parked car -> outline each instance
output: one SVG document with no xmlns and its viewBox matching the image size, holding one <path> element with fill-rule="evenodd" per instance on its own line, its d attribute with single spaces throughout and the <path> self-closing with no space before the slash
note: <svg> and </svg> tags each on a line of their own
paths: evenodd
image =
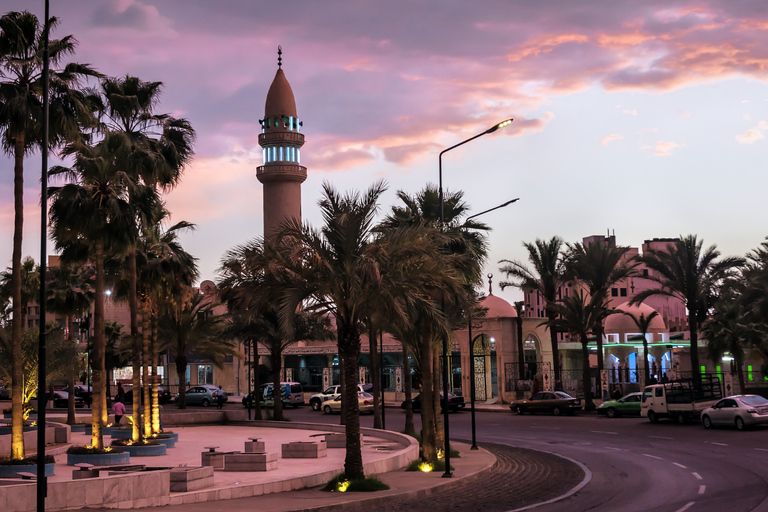
<svg viewBox="0 0 768 512">
<path fill-rule="evenodd" d="M 10 390 L 4 386 L 0 386 L 0 400 L 9 400 L 11 399 L 10 394 Z"/>
<path fill-rule="evenodd" d="M 641 409 L 642 392 L 633 392 L 617 400 L 605 401 L 597 410 L 598 414 L 603 414 L 610 418 L 625 415 L 640 415 Z"/>
<path fill-rule="evenodd" d="M 75 396 L 82 397 L 86 404 L 92 404 L 92 387 L 85 385 L 76 385 L 74 388 L 74 392 Z"/>
<path fill-rule="evenodd" d="M 360 413 L 367 412 L 373 413 L 373 395 L 366 392 L 358 392 L 358 407 Z M 329 414 L 336 412 L 341 412 L 341 396 L 339 395 L 336 399 L 326 401 L 323 405 L 323 409 L 324 413 Z"/>
<path fill-rule="evenodd" d="M 449 410 L 451 412 L 457 412 L 465 408 L 466 404 L 465 403 L 464 397 L 455 395 L 449 392 L 448 394 Z M 412 403 L 413 411 L 419 411 L 421 407 L 421 395 L 418 395 L 412 398 Z M 441 400 L 441 409 L 442 411 L 443 394 L 441 390 L 440 394 Z M 401 408 L 405 409 L 406 405 L 406 401 L 401 402 Z"/>
<path fill-rule="evenodd" d="M 53 408 L 68 408 L 69 393 L 65 391 L 55 390 L 53 394 Z M 85 406 L 85 402 L 83 398 L 75 396 L 75 408 L 82 408 Z M 50 393 L 48 393 L 48 400 L 51 401 Z M 31 398 L 33 400 L 37 400 L 36 395 Z"/>
<path fill-rule="evenodd" d="M 158 399 L 161 404 L 167 403 L 172 401 L 171 393 L 162 387 L 158 385 Z M 124 403 L 133 403 L 133 397 L 132 388 L 125 389 Z M 144 399 L 143 394 L 143 387 L 140 393 L 140 400 L 142 404 Z"/>
<path fill-rule="evenodd" d="M 313 410 L 318 411 L 322 409 L 322 404 L 329 400 L 333 400 L 339 397 L 341 392 L 341 385 L 334 385 L 329 387 L 325 390 L 319 393 L 313 394 L 310 397 L 309 403 Z M 372 384 L 357 384 L 358 393 L 363 392 L 369 393 L 372 388 Z"/>
<path fill-rule="evenodd" d="M 185 393 L 186 405 L 200 405 L 207 407 L 216 402 L 219 389 L 217 386 L 205 384 L 207 385 L 199 385 L 190 387 Z M 176 394 L 173 401 L 178 404 L 179 394 Z M 228 402 L 228 396 L 224 395 L 224 402 Z"/>
<path fill-rule="evenodd" d="M 304 404 L 303 386 L 298 382 L 281 382 L 281 395 L 284 408 L 289 407 L 297 408 Z M 259 396 L 261 406 L 270 407 L 274 406 L 273 387 L 273 383 L 268 383 L 260 385 L 259 390 L 246 395 L 242 401 L 244 407 L 252 407 L 254 403 L 254 397 Z"/>
<path fill-rule="evenodd" d="M 552 392 L 539 392 L 534 394 L 528 399 L 511 401 L 510 406 L 511 411 L 517 414 L 522 414 L 526 412 L 534 413 L 539 412 L 551 412 L 555 415 L 568 414 L 573 414 L 582 409 L 580 400 L 560 391 Z"/>
<path fill-rule="evenodd" d="M 768 424 L 768 400 L 762 396 L 756 395 L 737 395 L 724 398 L 711 407 L 706 409 L 702 412 L 701 421 L 705 428 L 710 428 L 717 425 L 728 426 L 735 426 L 738 430 L 742 430 L 748 427 L 760 424 Z"/>
</svg>

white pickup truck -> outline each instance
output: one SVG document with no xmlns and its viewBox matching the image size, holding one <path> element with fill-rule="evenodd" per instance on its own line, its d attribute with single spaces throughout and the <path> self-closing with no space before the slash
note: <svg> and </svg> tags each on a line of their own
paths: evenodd
<svg viewBox="0 0 768 512">
<path fill-rule="evenodd" d="M 722 386 L 716 376 L 703 375 L 699 386 L 695 385 L 692 379 L 673 380 L 669 382 L 646 386 L 644 390 L 641 405 L 641 416 L 648 418 L 650 422 L 655 423 L 661 418 L 669 417 L 682 424 L 694 419 L 699 420 L 702 411 L 711 406 L 722 397 Z"/>
</svg>

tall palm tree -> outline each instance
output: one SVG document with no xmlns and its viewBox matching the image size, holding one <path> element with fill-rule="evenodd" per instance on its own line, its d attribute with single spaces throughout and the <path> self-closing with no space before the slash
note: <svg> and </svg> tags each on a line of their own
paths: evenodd
<svg viewBox="0 0 768 512">
<path fill-rule="evenodd" d="M 29 314 L 29 306 L 39 300 L 40 276 L 40 268 L 32 258 L 28 256 L 22 261 L 20 274 L 21 280 L 21 322 L 22 330 L 29 328 L 27 324 L 27 318 Z M 13 270 L 10 268 L 0 273 L 0 297 L 12 298 L 13 292 Z"/>
<path fill-rule="evenodd" d="M 636 260 L 628 260 L 625 256 L 629 248 L 617 246 L 606 243 L 593 242 L 588 244 L 569 244 L 566 259 L 566 268 L 571 280 L 576 280 L 587 286 L 590 296 L 600 299 L 608 299 L 611 288 L 618 283 L 634 276 L 637 264 Z M 600 375 L 604 367 L 603 340 L 603 326 L 601 323 L 594 331 L 597 341 L 597 357 L 598 375 Z M 598 300 L 598 303 L 607 304 L 608 300 Z"/>
<path fill-rule="evenodd" d="M 527 291 L 535 291 L 539 293 L 545 302 L 545 310 L 549 327 L 555 383 L 558 387 L 561 382 L 560 362 L 557 335 L 557 328 L 555 306 L 558 300 L 558 292 L 561 286 L 565 284 L 567 275 L 563 254 L 563 240 L 556 236 L 547 241 L 538 239 L 533 243 L 527 243 L 523 244 L 528 253 L 530 268 L 522 262 L 507 260 L 501 260 L 505 265 L 500 268 L 509 281 L 499 283 L 502 289 L 512 285 Z"/>
<path fill-rule="evenodd" d="M 690 357 L 694 383 L 700 383 L 701 377 L 699 369 L 698 338 L 699 323 L 706 314 L 720 285 L 736 268 L 744 264 L 744 259 L 737 257 L 729 257 L 718 260 L 720 254 L 714 244 L 702 252 L 703 241 L 697 240 L 696 235 L 689 235 L 667 245 L 666 250 L 648 250 L 640 259 L 652 272 L 647 276 L 641 276 L 659 286 L 641 291 L 631 300 L 630 304 L 640 303 L 649 297 L 658 295 L 672 297 L 682 300 L 688 310 L 688 324 L 690 332 Z"/>
<path fill-rule="evenodd" d="M 104 361 L 105 337 L 104 297 L 106 289 L 105 262 L 107 253 L 128 247 L 136 238 L 135 214 L 128 200 L 131 191 L 136 185 L 125 172 L 121 171 L 117 159 L 120 142 L 107 137 L 95 146 L 77 145 L 66 146 L 64 154 L 74 157 L 74 164 L 69 168 L 59 166 L 51 169 L 51 175 L 65 175 L 74 181 L 63 186 L 51 188 L 52 203 L 50 211 L 51 230 L 57 249 L 62 250 L 62 260 L 91 261 L 95 268 L 95 280 L 93 378 L 93 409 L 92 414 L 93 432 L 92 443 L 94 447 L 103 448 L 101 427 L 105 417 L 105 365 Z"/>
<path fill-rule="evenodd" d="M 725 352 L 729 352 L 733 358 L 732 369 L 735 365 L 738 380 L 740 393 L 744 393 L 745 387 L 743 367 L 745 356 L 745 346 L 758 345 L 764 337 L 758 326 L 749 316 L 749 312 L 737 301 L 722 300 L 716 303 L 712 316 L 702 325 L 702 334 L 706 337 L 709 357 L 713 361 L 720 361 Z"/>
<path fill-rule="evenodd" d="M 48 297 L 46 306 L 48 310 L 66 317 L 67 339 L 73 346 L 77 346 L 77 337 L 72 333 L 73 318 L 77 315 L 90 310 L 90 306 L 94 299 L 92 285 L 94 276 L 91 268 L 87 267 L 75 269 L 70 265 L 60 265 L 50 268 L 51 282 L 47 284 Z M 69 397 L 68 404 L 67 423 L 71 425 L 76 422 L 75 411 L 75 401 L 74 388 L 76 375 L 72 374 L 68 382 L 68 391 Z"/>
<path fill-rule="evenodd" d="M 589 353 L 588 342 L 590 334 L 594 333 L 596 327 L 602 324 L 603 320 L 614 311 L 607 307 L 605 298 L 590 297 L 582 290 L 576 290 L 574 294 L 564 297 L 557 303 L 552 305 L 553 312 L 557 315 L 554 319 L 545 321 L 552 328 L 569 333 L 580 341 L 582 348 L 582 384 L 585 400 L 585 411 L 594 410 L 595 406 L 591 396 L 592 382 L 590 372 Z"/>
<path fill-rule="evenodd" d="M 4 151 L 14 157 L 14 227 L 12 261 L 12 291 L 13 319 L 22 318 L 21 275 L 21 258 L 23 223 L 23 159 L 42 143 L 43 131 L 43 77 L 44 31 L 49 32 L 58 25 L 58 18 L 49 18 L 48 27 L 42 27 L 36 16 L 27 11 L 7 13 L 0 18 L 0 137 Z M 63 38 L 49 41 L 49 147 L 55 147 L 65 140 L 79 139 L 81 126 L 92 124 L 91 108 L 86 94 L 78 89 L 86 76 L 97 76 L 96 72 L 86 65 L 71 63 L 59 68 L 63 58 L 73 53 L 77 42 L 71 35 Z M 20 357 L 15 359 L 12 381 L 12 459 L 24 458 L 21 392 L 22 370 Z M 12 334 L 14 350 L 20 355 L 22 326 L 20 321 L 14 321 Z"/>
<path fill-rule="evenodd" d="M 650 380 L 650 369 L 648 363 L 648 344 L 647 335 L 651 326 L 653 319 L 660 315 L 658 312 L 654 310 L 647 317 L 643 312 L 638 316 L 630 312 L 625 312 L 623 313 L 631 318 L 642 335 L 643 341 L 643 363 L 645 382 L 647 384 Z"/>
<path fill-rule="evenodd" d="M 177 374 L 180 381 L 178 406 L 182 409 L 186 408 L 186 399 L 184 381 L 189 358 L 193 353 L 209 360 L 218 368 L 222 368 L 224 357 L 238 354 L 234 343 L 231 339 L 222 337 L 222 318 L 214 315 L 213 310 L 214 305 L 208 296 L 193 292 L 191 298 L 182 304 L 178 304 L 160 317 L 158 326 L 161 336 L 163 347 L 175 361 Z"/>
</svg>

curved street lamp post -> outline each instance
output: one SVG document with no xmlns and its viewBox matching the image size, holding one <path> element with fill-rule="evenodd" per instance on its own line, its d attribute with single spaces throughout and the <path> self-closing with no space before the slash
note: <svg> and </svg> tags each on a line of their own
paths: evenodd
<svg viewBox="0 0 768 512">
<path fill-rule="evenodd" d="M 450 469 L 450 435 L 448 399 L 448 366 L 450 362 L 448 348 L 447 334 L 443 332 L 443 355 L 444 359 L 443 366 L 443 404 L 444 426 L 444 446 L 445 470 L 443 477 L 452 477 L 453 475 Z M 472 137 L 450 147 L 444 150 L 439 153 L 439 191 L 440 213 L 440 222 L 441 230 L 444 226 L 444 200 L 442 182 L 442 158 L 445 153 L 487 134 L 493 133 L 499 129 L 508 126 L 514 121 L 510 118 L 501 122 L 482 132 Z M 494 210 L 500 206 L 487 211 Z"/>
</svg>

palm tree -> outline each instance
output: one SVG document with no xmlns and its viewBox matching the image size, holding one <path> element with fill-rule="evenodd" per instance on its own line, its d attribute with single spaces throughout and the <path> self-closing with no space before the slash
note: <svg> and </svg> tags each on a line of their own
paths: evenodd
<svg viewBox="0 0 768 512">
<path fill-rule="evenodd" d="M 222 337 L 222 318 L 214 315 L 213 310 L 214 305 L 211 301 L 209 296 L 197 293 L 193 293 L 190 299 L 170 309 L 160 317 L 158 326 L 162 337 L 162 347 L 175 360 L 177 375 L 180 380 L 178 407 L 182 409 L 186 408 L 185 386 L 183 381 L 186 371 L 190 355 L 195 354 L 210 360 L 217 368 L 222 368 L 224 356 L 237 355 L 235 343 L 230 339 Z"/>
<path fill-rule="evenodd" d="M 521 380 L 525 379 L 525 355 L 524 351 L 523 328 L 524 301 L 517 301 L 513 303 L 516 313 L 516 322 L 518 345 L 518 354 L 519 376 Z"/>
<path fill-rule="evenodd" d="M 94 297 L 91 284 L 94 276 L 91 268 L 86 267 L 76 270 L 71 265 L 62 265 L 49 268 L 52 279 L 47 288 L 48 292 L 47 309 L 51 312 L 66 316 L 67 341 L 75 346 L 77 345 L 76 337 L 72 333 L 73 318 L 76 315 L 89 310 Z M 69 397 L 68 404 L 67 423 L 71 425 L 76 422 L 75 411 L 75 401 L 74 388 L 76 373 L 74 373 L 68 381 L 68 391 Z"/>
<path fill-rule="evenodd" d="M 500 269 L 510 281 L 500 282 L 501 289 L 511 286 L 516 286 L 526 291 L 535 291 L 541 295 L 545 302 L 545 308 L 550 334 L 554 375 L 556 386 L 560 386 L 561 381 L 559 352 L 555 319 L 557 315 L 554 307 L 557 302 L 559 288 L 566 283 L 566 269 L 562 252 L 563 248 L 563 240 L 556 236 L 547 241 L 538 239 L 533 243 L 524 243 L 532 269 L 519 261 L 503 260 L 499 261 L 506 264 Z"/>
<path fill-rule="evenodd" d="M 595 408 L 591 395 L 592 383 L 590 370 L 588 340 L 590 335 L 594 333 L 596 327 L 602 324 L 603 320 L 615 311 L 608 309 L 605 298 L 590 297 L 582 290 L 578 290 L 573 294 L 564 298 L 559 302 L 552 305 L 552 309 L 556 316 L 553 320 L 544 321 L 552 328 L 569 333 L 580 341 L 582 348 L 582 383 L 585 400 L 585 410 L 589 411 Z"/>
<path fill-rule="evenodd" d="M 630 312 L 625 312 L 623 313 L 631 318 L 642 335 L 643 341 L 643 362 L 645 382 L 647 384 L 650 380 L 650 369 L 648 363 L 648 344 L 647 335 L 653 320 L 660 314 L 654 310 L 647 316 L 642 312 L 639 317 Z"/>
<path fill-rule="evenodd" d="M 12 261 L 12 291 L 13 319 L 22 318 L 21 261 L 23 223 L 23 158 L 40 145 L 43 134 L 42 122 L 43 112 L 43 77 L 44 31 L 49 32 L 58 25 L 58 18 L 49 18 L 48 27 L 42 27 L 36 16 L 27 11 L 7 13 L 0 18 L 0 135 L 4 151 L 14 157 L 14 227 Z M 71 35 L 61 39 L 49 41 L 49 147 L 55 147 L 65 140 L 79 139 L 81 126 L 91 124 L 90 104 L 85 94 L 78 89 L 83 78 L 98 74 L 86 65 L 71 63 L 60 69 L 59 65 L 64 57 L 75 52 L 76 41 Z M 15 359 L 12 377 L 12 459 L 24 458 L 21 392 L 22 373 L 21 358 Z M 21 335 L 23 327 L 18 320 L 12 323 L 14 353 L 21 354 Z"/>
<path fill-rule="evenodd" d="M 52 203 L 50 211 L 51 230 L 57 249 L 62 250 L 62 261 L 91 261 L 95 268 L 95 281 L 93 377 L 93 409 L 92 414 L 93 432 L 92 445 L 99 449 L 103 447 L 101 428 L 106 416 L 105 374 L 104 352 L 105 348 L 104 299 L 106 288 L 105 263 L 107 252 L 118 251 L 130 245 L 136 237 L 135 214 L 132 206 L 128 200 L 131 191 L 136 185 L 125 172 L 121 171 L 117 159 L 120 142 L 108 137 L 94 146 L 76 145 L 66 146 L 64 153 L 75 160 L 72 168 L 54 167 L 51 171 L 51 175 L 66 175 L 74 181 L 63 186 L 51 188 Z"/>
<path fill-rule="evenodd" d="M 734 269 L 744 264 L 744 259 L 737 257 L 730 257 L 717 260 L 720 255 L 714 244 L 702 252 L 703 241 L 698 241 L 696 235 L 689 235 L 667 245 L 666 250 L 648 250 L 640 259 L 651 271 L 648 276 L 641 276 L 659 286 L 639 292 L 629 303 L 634 304 L 643 302 L 646 298 L 657 295 L 672 297 L 682 300 L 688 310 L 688 324 L 690 332 L 690 355 L 693 378 L 696 384 L 700 384 L 701 376 L 699 369 L 698 334 L 699 323 L 708 310 L 719 287 Z"/>
<path fill-rule="evenodd" d="M 706 337 L 709 357 L 713 361 L 719 361 L 727 351 L 733 358 L 732 369 L 735 365 L 738 378 L 740 392 L 744 394 L 745 386 L 743 368 L 745 356 L 744 346 L 759 344 L 763 338 L 758 326 L 749 318 L 749 312 L 737 301 L 722 300 L 716 303 L 712 316 L 703 324 L 702 333 Z"/>
<path fill-rule="evenodd" d="M 27 320 L 30 304 L 35 303 L 39 300 L 40 276 L 40 268 L 31 257 L 27 257 L 22 261 L 21 270 L 21 322 L 22 330 L 25 330 L 31 326 L 27 326 Z M 10 268 L 0 273 L 0 297 L 10 299 L 13 294 L 13 272 Z"/>
<path fill-rule="evenodd" d="M 608 299 L 610 290 L 614 285 L 635 275 L 635 268 L 637 264 L 635 260 L 627 260 L 625 256 L 629 248 L 616 246 L 611 244 L 594 242 L 585 245 L 578 243 L 568 246 L 568 251 L 566 257 L 566 268 L 571 280 L 575 279 L 587 286 L 590 296 L 600 299 Z M 594 331 L 597 341 L 597 357 L 598 375 L 600 375 L 604 367 L 603 355 L 603 326 L 601 323 Z M 607 300 L 599 300 L 599 302 L 607 304 Z"/>
</svg>

